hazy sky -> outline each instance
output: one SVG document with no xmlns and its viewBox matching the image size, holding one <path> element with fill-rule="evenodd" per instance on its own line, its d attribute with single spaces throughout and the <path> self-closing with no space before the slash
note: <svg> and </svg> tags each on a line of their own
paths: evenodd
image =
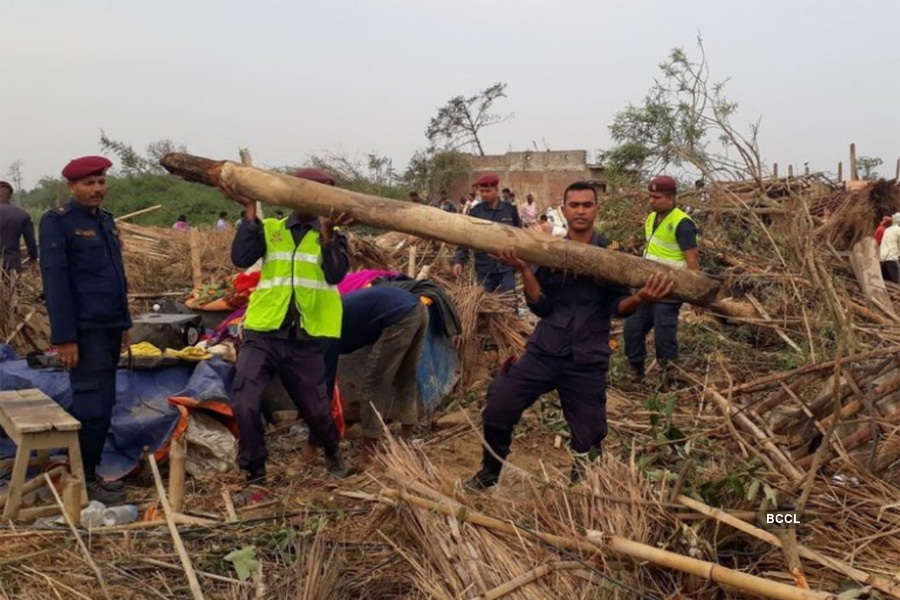
<svg viewBox="0 0 900 600">
<path fill-rule="evenodd" d="M 54 174 L 73 156 L 98 152 L 99 129 L 142 150 L 150 141 L 171 137 L 194 153 L 216 158 L 235 158 L 238 147 L 249 146 L 257 165 L 300 164 L 311 152 L 336 151 L 354 155 L 373 151 L 391 156 L 401 169 L 415 150 L 425 145 L 423 130 L 438 106 L 454 95 L 473 92 L 499 81 L 508 82 L 508 96 L 497 108 L 516 117 L 484 132 L 488 153 L 531 148 L 534 139 L 541 148 L 594 150 L 611 145 L 607 128 L 614 114 L 630 101 L 639 102 L 669 49 L 678 45 L 692 51 L 697 31 L 702 33 L 714 78 L 731 77 L 727 94 L 740 103 L 739 124 L 762 117 L 762 149 L 766 160 L 833 171 L 854 140 L 861 154 L 883 157 L 890 175 L 900 154 L 900 1 L 850 3 L 833 1 L 688 1 L 576 2 L 494 1 L 274 2 L 0 0 L 0 179 L 14 160 L 23 160 L 26 187 L 45 174 Z"/>
</svg>

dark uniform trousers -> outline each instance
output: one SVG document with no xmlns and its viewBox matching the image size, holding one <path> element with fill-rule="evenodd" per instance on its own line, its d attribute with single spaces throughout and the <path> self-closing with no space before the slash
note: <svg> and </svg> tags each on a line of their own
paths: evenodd
<svg viewBox="0 0 900 600">
<path fill-rule="evenodd" d="M 483 411 L 485 441 L 498 456 L 505 458 L 509 453 L 513 430 L 525 410 L 542 395 L 555 389 L 558 391 L 564 415 L 572 434 L 571 445 L 575 452 L 582 453 L 599 447 L 607 432 L 606 405 L 606 392 L 605 388 L 607 367 L 606 362 L 583 364 L 574 363 L 571 356 L 557 357 L 529 348 L 524 355 L 510 367 L 508 371 L 495 377 L 488 389 L 486 406 Z"/>
<path fill-rule="evenodd" d="M 321 342 L 315 339 L 303 340 L 283 339 L 247 331 L 238 357 L 232 405 L 239 432 L 239 447 L 238 464 L 243 469 L 250 471 L 263 467 L 267 458 L 261 410 L 263 392 L 275 373 L 279 375 L 286 390 L 313 436 L 318 440 L 328 454 L 338 451 L 339 441 L 338 432 L 331 413 L 331 403 L 326 393 L 325 365 Z"/>
<path fill-rule="evenodd" d="M 123 330 L 118 328 L 79 330 L 78 335 L 78 345 L 79 359 L 77 367 L 70 371 L 70 380 L 73 396 L 72 415 L 82 423 L 79 432 L 79 440 L 87 478 L 92 480 L 96 466 L 100 463 L 102 452 L 110 425 L 112 412 L 116 397 L 116 371 L 119 360 Z"/>
<path fill-rule="evenodd" d="M 625 349 L 628 360 L 633 364 L 643 364 L 647 356 L 645 339 L 650 330 L 654 330 L 656 359 L 671 360 L 677 359 L 678 355 L 677 329 L 679 311 L 682 303 L 674 303 L 656 302 L 642 305 L 630 316 L 626 319 L 624 329 Z"/>
<path fill-rule="evenodd" d="M 501 293 L 515 290 L 515 271 L 509 270 L 507 271 L 493 271 L 480 273 L 476 272 L 476 276 L 479 284 L 488 292 L 496 292 Z"/>
</svg>

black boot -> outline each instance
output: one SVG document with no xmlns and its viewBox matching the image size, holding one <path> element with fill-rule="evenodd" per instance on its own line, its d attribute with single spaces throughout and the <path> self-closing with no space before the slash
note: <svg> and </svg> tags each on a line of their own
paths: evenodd
<svg viewBox="0 0 900 600">
<path fill-rule="evenodd" d="M 660 391 L 667 394 L 674 386 L 674 376 L 673 378 L 674 369 L 669 360 L 665 359 L 660 359 L 659 364 L 661 372 L 660 379 Z"/>
<path fill-rule="evenodd" d="M 500 473 L 502 469 L 502 462 L 497 459 L 488 449 L 484 449 L 482 467 L 475 475 L 465 482 L 465 486 L 470 489 L 476 491 L 483 491 L 491 488 L 498 482 Z"/>
<path fill-rule="evenodd" d="M 247 485 L 266 485 L 266 473 L 265 464 L 247 469 L 246 480 Z"/>
<path fill-rule="evenodd" d="M 586 477 L 588 466 L 593 462 L 590 457 L 589 452 L 579 453 L 573 452 L 573 461 L 570 473 L 570 484 L 574 486 L 581 482 Z"/>
<path fill-rule="evenodd" d="M 108 506 L 116 505 L 124 503 L 126 496 L 124 487 L 120 485 L 117 487 L 109 484 L 98 477 L 94 477 L 93 479 L 87 482 L 87 491 L 89 499 L 98 501 Z"/>
<path fill-rule="evenodd" d="M 632 371 L 632 382 L 637 385 L 640 385 L 644 383 L 645 371 L 645 366 L 643 362 L 632 362 L 634 363 L 629 363 Z"/>
<path fill-rule="evenodd" d="M 345 478 L 351 475 L 351 471 L 345 464 L 339 449 L 330 452 L 326 452 L 326 461 L 328 473 L 335 477 L 341 479 Z"/>
</svg>

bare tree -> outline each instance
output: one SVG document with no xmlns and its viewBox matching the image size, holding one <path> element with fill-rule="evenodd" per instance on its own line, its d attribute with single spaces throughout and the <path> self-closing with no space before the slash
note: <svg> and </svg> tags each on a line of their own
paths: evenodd
<svg viewBox="0 0 900 600">
<path fill-rule="evenodd" d="M 508 120 L 512 115 L 503 116 L 489 112 L 496 99 L 505 97 L 506 83 L 497 83 L 492 86 L 470 97 L 458 96 L 450 99 L 447 104 L 439 109 L 437 115 L 431 119 L 425 133 L 426 137 L 433 146 L 440 146 L 446 150 L 455 151 L 467 146 L 475 146 L 481 156 L 486 155 L 478 133 L 484 128 Z"/>
<path fill-rule="evenodd" d="M 7 175 L 11 181 L 15 189 L 21 191 L 22 189 L 22 183 L 23 177 L 22 173 L 23 161 L 19 159 L 9 165 L 7 171 Z"/>
</svg>

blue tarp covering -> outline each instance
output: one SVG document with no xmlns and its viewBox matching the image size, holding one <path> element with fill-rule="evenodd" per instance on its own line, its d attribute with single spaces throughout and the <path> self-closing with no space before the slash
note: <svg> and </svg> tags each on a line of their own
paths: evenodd
<svg viewBox="0 0 900 600">
<path fill-rule="evenodd" d="M 201 400 L 226 400 L 230 395 L 234 372 L 233 365 L 217 358 L 195 365 L 182 365 L 147 371 L 133 371 L 119 370 L 117 374 L 116 404 L 113 411 L 112 424 L 98 472 L 103 478 L 116 479 L 121 478 L 136 467 L 145 446 L 153 453 L 167 442 L 178 422 L 178 410 L 169 404 L 168 398 L 172 396 L 188 396 Z M 66 409 L 71 408 L 72 394 L 67 373 L 61 370 L 29 368 L 24 360 L 17 360 L 14 355 L 0 345 L 0 390 L 38 388 Z M 0 439 L 0 458 L 14 455 L 15 447 L 9 439 Z"/>
<path fill-rule="evenodd" d="M 430 319 L 429 328 L 424 340 L 422 352 L 417 367 L 417 385 L 421 401 L 429 414 L 434 412 L 456 384 L 459 376 L 457 372 L 458 362 L 457 352 L 452 340 L 443 334 L 443 327 L 434 319 Z"/>
</svg>

